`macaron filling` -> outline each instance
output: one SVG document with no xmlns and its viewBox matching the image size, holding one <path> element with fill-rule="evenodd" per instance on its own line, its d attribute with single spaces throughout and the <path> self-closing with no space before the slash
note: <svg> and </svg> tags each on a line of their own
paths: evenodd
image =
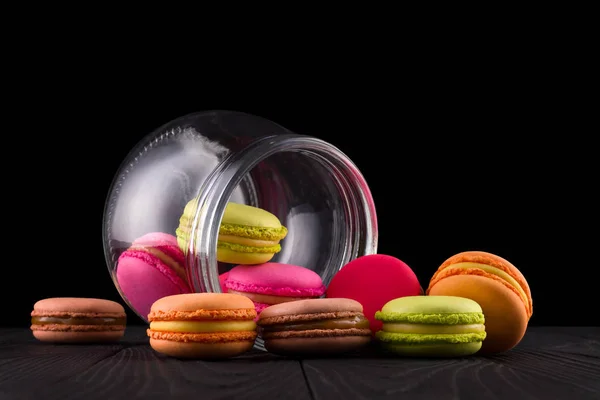
<svg viewBox="0 0 600 400">
<path fill-rule="evenodd" d="M 475 333 L 484 332 L 485 328 L 483 324 L 472 324 L 450 325 L 422 324 L 385 323 L 381 326 L 383 331 L 392 333 L 411 334 L 454 334 Z"/>
<path fill-rule="evenodd" d="M 319 330 L 342 329 L 369 329 L 369 321 L 363 316 L 358 315 L 352 317 L 332 319 L 305 321 L 295 321 L 279 324 L 267 325 L 262 328 L 263 335 L 271 333 L 287 331 Z"/>
<path fill-rule="evenodd" d="M 210 332 L 225 332 L 248 331 L 252 331 L 256 330 L 256 323 L 253 321 L 152 321 L 150 324 L 150 329 L 154 331 L 167 332 L 197 333 Z"/>
<path fill-rule="evenodd" d="M 463 273 L 470 274 L 468 273 L 478 274 L 474 271 L 480 270 L 490 275 L 514 292 L 523 300 L 526 309 L 529 310 L 529 300 L 527 295 L 519 283 L 505 271 L 499 268 L 484 264 L 472 262 L 461 262 L 449 265 L 438 272 L 430 284 L 430 287 L 434 286 L 439 280 L 451 275 Z"/>
<path fill-rule="evenodd" d="M 290 286 L 284 286 L 274 287 L 266 285 L 264 286 L 254 283 L 247 283 L 235 280 L 230 277 L 225 282 L 226 287 L 230 290 L 243 293 L 247 298 L 249 294 L 260 295 L 264 295 L 275 298 L 286 297 L 288 298 L 293 297 L 301 298 L 310 297 L 319 297 L 325 293 L 326 287 L 322 283 L 317 287 L 302 287 L 298 288 Z M 258 301 L 264 303 L 277 304 L 267 301 Z"/>
<path fill-rule="evenodd" d="M 258 323 L 261 336 L 266 340 L 270 339 L 289 338 L 333 337 L 354 336 L 366 336 L 370 337 L 372 334 L 369 321 L 362 313 L 342 311 L 335 313 L 328 312 L 322 313 L 289 315 L 270 317 L 259 319 Z"/>
</svg>

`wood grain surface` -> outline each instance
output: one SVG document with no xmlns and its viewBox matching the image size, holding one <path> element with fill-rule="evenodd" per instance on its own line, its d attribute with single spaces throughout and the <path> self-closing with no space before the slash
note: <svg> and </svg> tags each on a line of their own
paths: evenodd
<svg viewBox="0 0 600 400">
<path fill-rule="evenodd" d="M 219 361 L 176 360 L 155 353 L 149 346 L 144 327 L 129 327 L 123 341 L 110 345 L 50 345 L 36 341 L 28 329 L 0 329 L 0 400 L 107 399 L 316 399 L 320 400 L 341 399 L 510 399 L 575 400 L 600 399 L 600 328 L 543 328 L 531 327 L 522 342 L 512 351 L 492 357 L 472 357 L 461 359 L 407 359 L 384 356 L 373 346 L 359 353 L 335 358 L 290 359 L 255 351 L 234 359 Z"/>
</svg>

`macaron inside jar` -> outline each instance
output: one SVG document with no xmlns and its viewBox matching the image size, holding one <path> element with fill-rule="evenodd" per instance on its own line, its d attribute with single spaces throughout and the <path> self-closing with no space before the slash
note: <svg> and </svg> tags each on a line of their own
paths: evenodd
<svg viewBox="0 0 600 400">
<path fill-rule="evenodd" d="M 192 291 L 188 283 L 186 274 L 184 254 L 179 247 L 175 236 L 160 232 L 151 232 L 140 237 L 133 241 L 129 248 L 119 256 L 116 271 L 116 277 L 121 293 L 136 312 L 143 317 L 147 316 L 153 303 L 163 297 L 178 294 L 191 293 Z"/>
<path fill-rule="evenodd" d="M 224 284 L 228 292 L 246 296 L 254 302 L 258 314 L 265 308 L 271 305 L 300 300 L 321 297 L 325 292 L 326 288 L 321 278 L 316 272 L 300 266 L 273 262 L 256 265 L 239 265 L 230 270 Z"/>
<path fill-rule="evenodd" d="M 245 264 L 249 265 L 265 263 L 271 260 L 281 249 L 280 241 L 286 237 L 288 231 L 276 216 L 265 210 L 247 205 L 230 202 L 226 207 L 220 224 L 217 246 L 217 261 L 232 264 Z M 197 207 L 197 198 L 187 203 L 180 219 L 176 234 L 180 248 L 185 252 L 188 241 L 189 242 L 192 223 Z"/>
</svg>

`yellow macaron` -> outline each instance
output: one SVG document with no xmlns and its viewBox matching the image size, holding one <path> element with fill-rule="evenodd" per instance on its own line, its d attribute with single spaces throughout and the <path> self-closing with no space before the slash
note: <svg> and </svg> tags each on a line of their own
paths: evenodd
<svg viewBox="0 0 600 400">
<path fill-rule="evenodd" d="M 276 253 L 282 251 L 280 242 L 287 234 L 287 229 L 276 216 L 265 210 L 247 205 L 229 202 L 226 207 L 220 226 L 217 248 L 217 261 L 226 263 L 251 265 L 264 263 L 270 261 Z M 179 221 L 179 226 L 176 231 L 178 243 L 182 250 L 186 252 L 191 228 L 191 223 L 195 213 L 197 200 L 193 199 L 187 204 Z"/>
</svg>

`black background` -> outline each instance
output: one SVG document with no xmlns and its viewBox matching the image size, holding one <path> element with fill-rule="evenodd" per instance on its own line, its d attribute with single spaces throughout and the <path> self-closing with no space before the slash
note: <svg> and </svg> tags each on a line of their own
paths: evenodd
<svg viewBox="0 0 600 400">
<path fill-rule="evenodd" d="M 277 59 L 261 68 L 246 59 L 205 71 L 202 62 L 169 57 L 128 55 L 126 50 L 84 51 L 74 45 L 45 59 L 43 53 L 32 58 L 43 64 L 24 63 L 5 81 L 7 109 L 4 132 L 4 201 L 13 204 L 5 207 L 5 233 L 2 325 L 27 327 L 33 302 L 46 297 L 65 296 L 101 297 L 121 301 L 109 276 L 104 257 L 101 233 L 104 204 L 112 178 L 130 149 L 147 134 L 172 119 L 196 111 L 222 109 L 242 111 L 266 117 L 294 131 L 325 139 L 345 152 L 360 168 L 371 188 L 377 209 L 380 229 L 379 252 L 400 258 L 413 268 L 424 287 L 441 261 L 462 250 L 484 250 L 503 256 L 519 268 L 529 281 L 535 305 L 531 325 L 600 325 L 597 309 L 596 283 L 593 276 L 598 270 L 597 241 L 597 146 L 592 143 L 598 124 L 590 125 L 591 106 L 582 72 L 585 62 L 574 65 L 557 56 L 554 47 L 528 46 L 510 49 L 496 42 L 485 47 L 471 46 L 462 51 L 448 42 L 418 54 L 391 54 L 387 60 L 354 56 L 330 64 L 317 56 L 302 61 Z M 129 323 L 142 323 L 132 312 Z"/>
</svg>

